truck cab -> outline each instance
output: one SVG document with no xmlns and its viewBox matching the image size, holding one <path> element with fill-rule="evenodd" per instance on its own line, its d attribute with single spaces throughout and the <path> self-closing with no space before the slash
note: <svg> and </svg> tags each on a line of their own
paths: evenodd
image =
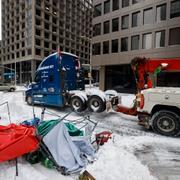
<svg viewBox="0 0 180 180">
<path fill-rule="evenodd" d="M 65 52 L 61 52 L 61 54 L 57 53 L 50 55 L 43 60 L 39 66 L 35 74 L 34 82 L 31 83 L 27 91 L 25 92 L 26 100 L 29 105 L 36 104 L 50 105 L 53 106 L 63 107 L 66 103 L 64 95 L 65 95 L 67 91 L 76 90 L 83 90 L 84 88 L 83 77 L 81 74 L 80 64 L 77 56 L 73 54 Z"/>
</svg>

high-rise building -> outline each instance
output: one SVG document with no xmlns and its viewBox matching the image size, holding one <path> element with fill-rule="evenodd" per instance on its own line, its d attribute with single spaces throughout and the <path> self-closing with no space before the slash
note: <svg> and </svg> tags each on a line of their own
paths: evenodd
<svg viewBox="0 0 180 180">
<path fill-rule="evenodd" d="M 8 68 L 16 70 L 17 74 L 17 79 L 20 84 L 28 81 L 34 77 L 35 70 L 42 60 L 43 58 L 56 51 L 60 48 L 61 51 L 66 51 L 75 54 L 80 57 L 81 62 L 85 64 L 89 64 L 90 48 L 90 40 L 92 29 L 92 0 L 74 0 L 76 1 L 68 0 L 1 0 L 2 6 L 2 35 L 1 58 L 1 64 Z"/>
<path fill-rule="evenodd" d="M 151 58 L 171 58 L 180 57 L 180 0 L 94 0 L 93 3 L 95 9 L 94 12 L 93 25 L 94 29 L 93 38 L 93 50 L 92 66 L 100 66 L 100 85 L 101 89 L 115 89 L 119 91 L 124 91 L 126 92 L 135 88 L 135 83 L 131 68 L 129 64 L 132 59 L 137 56 L 143 56 Z"/>
</svg>

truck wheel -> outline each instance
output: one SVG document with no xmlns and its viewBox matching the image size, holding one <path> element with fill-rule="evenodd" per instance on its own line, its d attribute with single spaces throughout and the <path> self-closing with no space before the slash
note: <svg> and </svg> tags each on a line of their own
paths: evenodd
<svg viewBox="0 0 180 180">
<path fill-rule="evenodd" d="M 88 100 L 88 107 L 89 111 L 94 112 L 103 112 L 106 108 L 106 102 L 103 101 L 101 97 L 100 99 L 100 97 L 96 95 L 92 95 Z"/>
<path fill-rule="evenodd" d="M 11 89 L 8 91 L 13 92 L 16 90 L 14 88 L 9 88 Z"/>
<path fill-rule="evenodd" d="M 87 107 L 85 99 L 83 102 L 83 99 L 78 96 L 72 96 L 70 103 L 72 109 L 77 112 L 81 112 L 85 110 Z"/>
<path fill-rule="evenodd" d="M 180 117 L 175 113 L 171 111 L 166 110 L 162 110 L 160 111 L 155 113 L 152 117 L 152 129 L 157 133 L 168 136 L 177 136 L 180 132 Z"/>
<path fill-rule="evenodd" d="M 27 96 L 26 99 L 26 101 L 28 105 L 32 105 L 33 104 L 33 100 L 31 96 Z"/>
</svg>

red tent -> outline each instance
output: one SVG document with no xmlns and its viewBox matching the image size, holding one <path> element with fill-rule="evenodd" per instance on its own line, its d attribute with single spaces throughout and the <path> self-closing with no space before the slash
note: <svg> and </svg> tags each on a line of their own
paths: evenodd
<svg viewBox="0 0 180 180">
<path fill-rule="evenodd" d="M 0 126 L 0 162 L 1 162 L 13 159 L 20 156 L 32 151 L 36 150 L 38 147 L 39 142 L 38 141 L 35 135 L 35 133 L 36 129 L 33 127 L 28 127 L 23 125 L 19 125 L 11 124 L 7 126 Z"/>
</svg>

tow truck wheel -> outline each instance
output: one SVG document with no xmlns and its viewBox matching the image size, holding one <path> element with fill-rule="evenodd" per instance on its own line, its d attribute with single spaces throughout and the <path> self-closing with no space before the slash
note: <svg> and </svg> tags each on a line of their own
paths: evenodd
<svg viewBox="0 0 180 180">
<path fill-rule="evenodd" d="M 72 109 L 77 112 L 81 112 L 85 110 L 87 107 L 85 99 L 83 102 L 83 99 L 78 96 L 74 95 L 76 96 L 72 96 L 71 99 L 70 104 Z"/>
<path fill-rule="evenodd" d="M 174 112 L 166 110 L 162 110 L 155 113 L 152 118 L 152 129 L 157 133 L 168 136 L 176 136 L 180 134 L 180 117 Z"/>
<path fill-rule="evenodd" d="M 88 100 L 88 107 L 89 111 L 94 112 L 103 112 L 106 108 L 106 102 L 103 101 L 102 98 L 98 97 L 100 96 L 94 95 L 92 96 L 90 96 Z"/>
<path fill-rule="evenodd" d="M 31 96 L 27 96 L 26 99 L 28 105 L 32 105 L 33 104 L 33 100 Z"/>
</svg>

